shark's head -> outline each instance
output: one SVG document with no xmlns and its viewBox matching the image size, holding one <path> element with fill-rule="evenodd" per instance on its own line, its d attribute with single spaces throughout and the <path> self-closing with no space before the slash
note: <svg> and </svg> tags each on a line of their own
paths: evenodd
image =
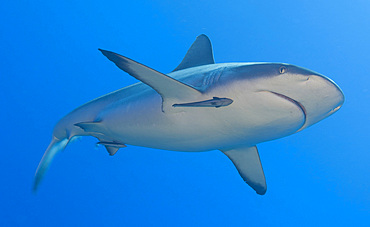
<svg viewBox="0 0 370 227">
<path fill-rule="evenodd" d="M 263 105 L 263 103 L 269 103 L 273 99 L 279 98 L 296 106 L 303 114 L 303 120 L 297 131 L 300 131 L 312 125 L 334 113 L 341 107 L 344 101 L 344 96 L 340 88 L 330 79 L 320 74 L 313 71 L 292 65 L 280 63 L 259 63 L 255 64 L 242 65 L 233 69 L 229 76 L 234 77 L 233 81 L 238 81 L 240 87 L 242 86 L 255 94 L 260 93 L 259 98 L 259 105 Z M 279 108 L 279 104 L 277 103 L 274 108 Z"/>
<path fill-rule="evenodd" d="M 301 105 L 305 112 L 306 118 L 306 122 L 299 131 L 312 125 L 329 116 L 341 108 L 344 102 L 344 96 L 342 91 L 336 83 L 327 77 L 313 71 L 293 65 L 276 64 L 277 72 L 271 79 L 272 84 L 271 91 L 288 97 L 296 101 L 298 105 Z"/>
</svg>

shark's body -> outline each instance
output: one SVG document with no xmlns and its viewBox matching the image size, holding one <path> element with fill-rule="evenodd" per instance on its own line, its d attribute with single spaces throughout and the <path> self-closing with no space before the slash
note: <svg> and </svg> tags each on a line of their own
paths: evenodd
<svg viewBox="0 0 370 227">
<path fill-rule="evenodd" d="M 329 116 L 341 107 L 344 97 L 338 86 L 331 80 L 315 72 L 292 65 L 279 63 L 232 63 L 214 64 L 212 49 L 209 38 L 201 34 L 193 44 L 182 62 L 173 72 L 165 75 L 132 60 L 112 52 L 101 50 L 103 54 L 116 64 L 120 68 L 136 78 L 142 81 L 101 97 L 81 106 L 60 120 L 54 129 L 53 138 L 38 167 L 35 178 L 35 190 L 54 155 L 65 147 L 74 136 L 93 136 L 99 139 L 99 144 L 104 145 L 113 156 L 119 148 L 126 147 L 126 144 L 168 150 L 197 152 L 215 150 L 220 150 L 226 154 L 235 165 L 243 179 L 259 194 L 266 193 L 266 184 L 257 149 L 256 144 L 293 134 Z"/>
</svg>

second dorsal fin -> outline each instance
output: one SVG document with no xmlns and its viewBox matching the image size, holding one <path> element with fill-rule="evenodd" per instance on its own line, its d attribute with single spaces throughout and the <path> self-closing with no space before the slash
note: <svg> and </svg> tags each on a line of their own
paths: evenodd
<svg viewBox="0 0 370 227">
<path fill-rule="evenodd" d="M 187 52 L 182 62 L 172 71 L 176 71 L 188 68 L 204 65 L 211 64 L 215 64 L 214 60 L 212 46 L 210 40 L 206 35 L 203 34 L 198 36 L 192 45 Z"/>
</svg>

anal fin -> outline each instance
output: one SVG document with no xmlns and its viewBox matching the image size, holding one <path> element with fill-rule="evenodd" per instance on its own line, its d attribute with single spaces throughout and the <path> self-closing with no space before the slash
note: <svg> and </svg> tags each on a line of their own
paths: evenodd
<svg viewBox="0 0 370 227">
<path fill-rule="evenodd" d="M 109 154 L 109 155 L 113 156 L 120 148 L 128 147 L 126 145 L 121 143 L 113 142 L 111 142 L 101 141 L 96 144 L 98 145 L 104 145 Z"/>
<path fill-rule="evenodd" d="M 248 147 L 236 148 L 228 150 L 223 150 L 222 152 L 229 157 L 229 158 L 233 163 L 241 176 L 245 182 L 257 192 L 257 194 L 263 195 L 266 193 L 267 187 L 265 178 L 262 166 L 258 152 L 257 147 L 253 146 L 254 147 Z"/>
<path fill-rule="evenodd" d="M 112 156 L 120 149 L 117 147 L 105 146 L 105 147 L 108 152 L 110 156 Z"/>
</svg>

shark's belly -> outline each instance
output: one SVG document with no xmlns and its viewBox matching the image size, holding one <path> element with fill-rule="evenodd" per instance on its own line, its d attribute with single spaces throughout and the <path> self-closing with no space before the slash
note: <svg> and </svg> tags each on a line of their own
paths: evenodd
<svg viewBox="0 0 370 227">
<path fill-rule="evenodd" d="M 108 109 L 100 116 L 106 130 L 103 133 L 108 137 L 115 141 L 131 145 L 178 151 L 204 151 L 218 149 L 224 149 L 241 145 L 251 145 L 289 135 L 295 132 L 302 126 L 304 117 L 302 112 L 297 106 L 290 102 L 270 94 L 266 94 L 271 102 L 266 105 L 253 105 L 249 102 L 245 103 L 243 99 L 239 99 L 235 98 L 234 103 L 229 106 L 217 108 L 211 107 L 183 107 L 180 111 L 172 112 L 162 112 L 162 101 L 159 95 L 153 94 L 149 94 L 144 97 L 127 100 Z"/>
</svg>

